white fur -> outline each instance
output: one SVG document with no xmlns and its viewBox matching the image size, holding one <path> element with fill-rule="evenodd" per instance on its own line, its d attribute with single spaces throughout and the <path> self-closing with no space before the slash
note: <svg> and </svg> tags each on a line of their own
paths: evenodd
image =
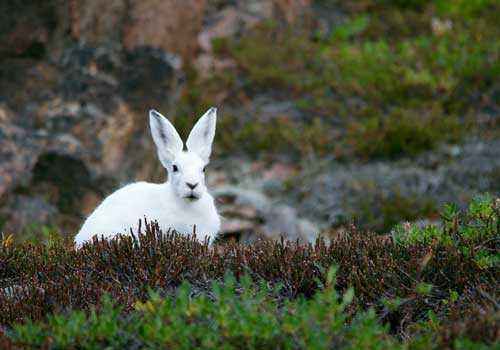
<svg viewBox="0 0 500 350">
<path fill-rule="evenodd" d="M 157 220 L 163 232 L 172 229 L 183 234 L 191 234 L 195 231 L 198 238 L 202 239 L 206 237 L 213 241 L 220 228 L 220 219 L 214 204 L 214 200 L 207 190 L 205 185 L 204 168 L 208 163 L 215 131 L 216 119 L 216 108 L 210 108 L 199 120 L 192 129 L 187 141 L 187 151 L 183 151 L 183 143 L 176 130 L 168 120 L 155 110 L 150 111 L 150 124 L 152 136 L 157 148 L 159 159 L 169 174 L 168 181 L 162 184 L 155 184 L 144 182 L 132 183 L 118 190 L 107 197 L 94 211 L 87 219 L 75 238 L 75 243 L 80 246 L 85 242 L 91 240 L 93 236 L 112 238 L 119 234 L 130 234 L 130 229 L 137 233 L 139 219 L 146 218 L 150 221 Z M 197 186 L 193 189 L 189 188 L 189 184 Z"/>
</svg>

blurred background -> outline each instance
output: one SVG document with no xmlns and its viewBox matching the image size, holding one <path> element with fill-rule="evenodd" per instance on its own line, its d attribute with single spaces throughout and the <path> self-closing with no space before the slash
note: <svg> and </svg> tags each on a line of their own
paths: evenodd
<svg viewBox="0 0 500 350">
<path fill-rule="evenodd" d="M 215 147 L 207 177 L 224 219 L 223 233 L 244 241 L 283 234 L 292 239 L 313 240 L 320 231 L 331 235 L 352 223 L 363 229 L 386 233 L 398 222 L 434 222 L 443 203 L 452 201 L 464 206 L 477 193 L 500 194 L 500 77 L 499 55 L 500 49 L 499 2 L 495 0 L 370 0 L 348 1 L 320 0 L 1 0 L 0 5 L 0 231 L 20 239 L 41 238 L 55 231 L 74 236 L 84 219 L 106 195 L 122 185 L 135 180 L 164 181 L 167 175 L 160 165 L 147 126 L 147 109 L 156 108 L 170 119 L 184 138 L 197 118 L 211 105 L 220 108 Z"/>
</svg>

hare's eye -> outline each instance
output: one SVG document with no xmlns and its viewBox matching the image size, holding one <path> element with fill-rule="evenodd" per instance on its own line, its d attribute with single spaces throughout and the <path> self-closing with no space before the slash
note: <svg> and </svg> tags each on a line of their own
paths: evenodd
<svg viewBox="0 0 500 350">
<path fill-rule="evenodd" d="M 178 168 L 174 163 L 173 168 L 173 172 L 177 172 L 178 170 Z"/>
<path fill-rule="evenodd" d="M 207 166 L 203 167 L 202 171 L 205 172 L 206 171 L 206 167 Z"/>
</svg>

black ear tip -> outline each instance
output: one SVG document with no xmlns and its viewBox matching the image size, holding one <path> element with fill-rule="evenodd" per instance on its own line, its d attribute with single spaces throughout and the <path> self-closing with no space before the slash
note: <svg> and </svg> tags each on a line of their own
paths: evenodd
<svg viewBox="0 0 500 350">
<path fill-rule="evenodd" d="M 150 123 L 158 123 L 162 124 L 164 121 L 165 117 L 156 110 L 154 109 L 150 109 L 149 112 L 149 117 Z"/>
</svg>

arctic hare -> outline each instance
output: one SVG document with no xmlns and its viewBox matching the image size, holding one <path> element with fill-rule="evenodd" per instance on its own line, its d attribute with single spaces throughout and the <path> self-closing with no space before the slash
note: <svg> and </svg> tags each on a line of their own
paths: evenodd
<svg viewBox="0 0 500 350">
<path fill-rule="evenodd" d="M 150 110 L 149 119 L 152 136 L 157 148 L 158 157 L 168 173 L 168 181 L 162 184 L 156 184 L 144 182 L 138 182 L 130 184 L 116 191 L 107 197 L 86 220 L 74 240 L 77 246 L 81 246 L 85 242 L 90 240 L 95 235 L 106 238 L 112 238 L 119 234 L 129 234 L 131 228 L 136 233 L 140 219 L 157 220 L 163 232 L 172 229 L 183 234 L 191 234 L 196 230 L 197 237 L 201 239 L 208 237 L 212 242 L 220 228 L 220 219 L 215 206 L 213 198 L 207 191 L 205 183 L 205 168 L 209 161 L 216 125 L 216 108 L 212 107 L 202 116 L 194 126 L 187 140 L 185 150 L 183 142 L 173 125 L 157 111 Z"/>
</svg>

